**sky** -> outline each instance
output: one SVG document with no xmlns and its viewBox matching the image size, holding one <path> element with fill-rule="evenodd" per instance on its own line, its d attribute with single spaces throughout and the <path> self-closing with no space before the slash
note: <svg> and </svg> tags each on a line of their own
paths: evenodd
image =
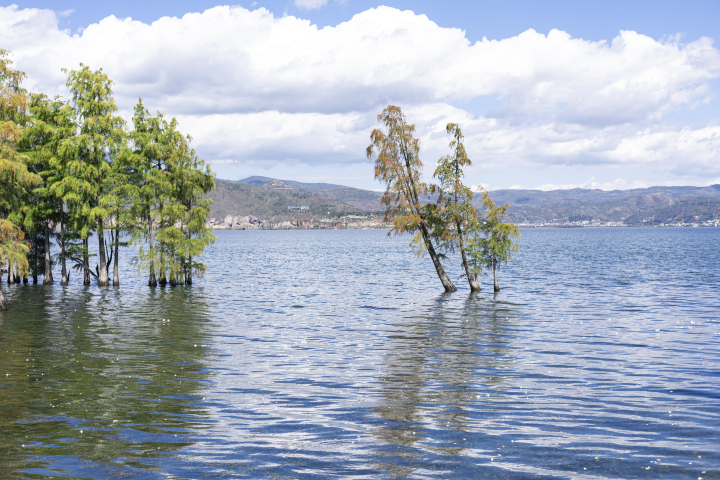
<svg viewBox="0 0 720 480">
<path fill-rule="evenodd" d="M 438 158 L 450 153 L 445 126 L 449 121 L 461 125 L 472 166 L 466 170 L 466 183 L 489 188 L 580 188 L 622 189 L 662 185 L 707 185 L 720 182 L 720 53 L 720 1 L 602 1 L 391 1 L 381 3 L 357 0 L 259 0 L 228 6 L 209 1 L 178 0 L 173 2 L 40 0 L 0 4 L 0 47 L 11 51 L 15 67 L 27 73 L 25 85 L 30 91 L 69 97 L 62 68 L 77 69 L 81 63 L 102 70 L 115 82 L 114 95 L 122 116 L 129 120 L 139 97 L 147 108 L 178 119 L 181 131 L 191 135 L 196 150 L 223 179 L 239 179 L 254 175 L 309 182 L 326 182 L 380 190 L 365 152 L 379 113 L 389 104 L 400 106 L 420 139 L 425 181 L 430 181 Z"/>
</svg>

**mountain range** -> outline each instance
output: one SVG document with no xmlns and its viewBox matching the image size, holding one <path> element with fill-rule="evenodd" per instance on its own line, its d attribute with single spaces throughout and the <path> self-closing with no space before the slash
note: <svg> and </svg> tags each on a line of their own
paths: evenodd
<svg viewBox="0 0 720 480">
<path fill-rule="evenodd" d="M 507 221 L 521 224 L 610 222 L 637 225 L 646 224 L 702 222 L 708 220 L 720 219 L 720 184 L 705 187 L 679 186 L 607 191 L 595 189 L 570 189 L 546 191 L 522 189 L 491 190 L 490 195 L 496 204 L 510 203 Z M 211 217 L 222 218 L 228 215 L 252 215 L 277 221 L 317 217 L 337 218 L 349 215 L 361 216 L 376 215 L 383 211 L 380 192 L 366 190 L 329 183 L 308 183 L 257 176 L 253 176 L 240 180 L 216 180 L 216 190 L 207 195 L 214 200 L 211 210 Z M 308 206 L 304 211 L 288 210 L 287 206 Z M 480 195 L 476 194 L 472 202 L 480 209 Z M 430 197 L 425 197 L 424 202 L 435 201 Z"/>
</svg>

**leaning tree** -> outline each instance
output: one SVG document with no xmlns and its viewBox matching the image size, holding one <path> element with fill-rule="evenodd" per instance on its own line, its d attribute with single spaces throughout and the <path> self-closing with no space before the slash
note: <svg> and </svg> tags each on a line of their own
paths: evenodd
<svg viewBox="0 0 720 480">
<path fill-rule="evenodd" d="M 450 146 L 452 153 L 441 158 L 433 176 L 440 181 L 440 185 L 431 185 L 431 192 L 438 194 L 437 206 L 441 222 L 435 229 L 433 236 L 437 238 L 445 248 L 452 251 L 459 250 L 461 254 L 462 263 L 471 291 L 476 292 L 481 290 L 477 277 L 473 273 L 469 264 L 466 252 L 466 243 L 467 229 L 472 227 L 476 221 L 477 213 L 472 203 L 473 192 L 461 182 L 464 175 L 463 168 L 473 165 L 468 157 L 463 144 L 464 137 L 458 124 L 448 123 L 446 127 L 447 132 L 452 136 Z"/>
<path fill-rule="evenodd" d="M 375 179 L 382 181 L 387 186 L 381 200 L 386 207 L 385 220 L 393 222 L 393 228 L 389 234 L 416 233 L 411 243 L 420 257 L 427 252 L 431 259 L 446 292 L 453 292 L 457 289 L 446 273 L 432 242 L 431 233 L 433 227 L 437 222 L 437 218 L 432 209 L 422 205 L 420 201 L 421 196 L 427 192 L 427 186 L 420 181 L 422 165 L 419 155 L 420 149 L 419 141 L 414 135 L 416 126 L 407 123 L 406 119 L 400 108 L 395 106 L 389 106 L 377 117 L 384 128 L 374 129 L 371 135 L 371 142 L 366 151 L 368 159 L 375 161 Z"/>
</svg>

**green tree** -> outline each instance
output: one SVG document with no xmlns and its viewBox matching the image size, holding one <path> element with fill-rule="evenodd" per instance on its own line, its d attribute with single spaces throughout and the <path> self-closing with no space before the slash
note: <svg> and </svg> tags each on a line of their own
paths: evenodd
<svg viewBox="0 0 720 480">
<path fill-rule="evenodd" d="M 173 118 L 165 134 L 171 153 L 168 159 L 168 179 L 172 187 L 168 201 L 161 213 L 164 227 L 158 231 L 158 239 L 165 248 L 163 259 L 165 274 L 171 285 L 192 284 L 193 273 L 203 276 L 207 267 L 197 260 L 207 246 L 214 242 L 215 238 L 211 229 L 206 226 L 206 219 L 210 213 L 211 200 L 202 198 L 215 187 L 214 174 L 190 146 L 192 139 L 189 135 L 182 135 L 176 128 L 177 122 Z"/>
<path fill-rule="evenodd" d="M 0 48 L 0 264 L 7 263 L 8 277 L 14 284 L 16 271 L 21 275 L 26 275 L 28 267 L 27 255 L 29 246 L 20 227 L 24 202 L 32 188 L 40 183 L 38 176 L 29 171 L 26 164 L 27 157 L 18 153 L 18 144 L 22 137 L 22 128 L 27 120 L 27 92 L 20 86 L 25 74 L 11 68 L 12 63 L 8 58 L 8 52 Z M 4 297 L 0 294 L 0 309 L 6 308 Z"/>
<path fill-rule="evenodd" d="M 169 282 L 172 286 L 192 283 L 193 273 L 202 275 L 207 267 L 196 259 L 215 238 L 204 222 L 210 212 L 209 207 L 211 200 L 202 197 L 214 187 L 214 174 L 190 146 L 191 137 L 182 135 L 177 129 L 177 122 L 174 118 L 168 123 L 160 113 L 153 118 L 140 102 L 136 107 L 134 119 L 135 130 L 130 134 L 135 146 L 135 173 L 134 216 L 140 219 L 134 240 L 141 244 L 136 262 L 139 268 L 149 274 L 149 285 L 155 287 L 157 280 L 163 285 Z"/>
<path fill-rule="evenodd" d="M 52 226 L 59 223 L 62 212 L 62 200 L 54 195 L 50 188 L 50 183 L 55 176 L 54 167 L 62 142 L 68 133 L 67 128 L 63 128 L 63 114 L 66 105 L 57 97 L 53 100 L 42 94 L 31 94 L 29 106 L 30 119 L 24 130 L 22 146 L 27 155 L 29 168 L 41 178 L 42 184 L 31 192 L 24 210 L 24 226 L 33 244 L 33 276 L 35 283 L 40 270 L 38 263 L 40 251 L 44 259 L 42 271 L 44 285 L 52 285 L 54 282 L 52 274 L 52 263 L 50 247 L 50 240 L 53 234 Z"/>
<path fill-rule="evenodd" d="M 432 209 L 421 206 L 420 197 L 427 192 L 427 186 L 420 181 L 422 163 L 419 157 L 420 146 L 419 140 L 414 137 L 415 126 L 407 123 L 404 115 L 399 107 L 389 106 L 378 116 L 378 120 L 386 129 L 374 129 L 371 135 L 371 142 L 366 151 L 368 159 L 375 160 L 375 179 L 380 180 L 387 186 L 381 200 L 386 207 L 385 220 L 393 222 L 393 230 L 388 234 L 416 233 L 410 244 L 421 257 L 426 251 L 431 258 L 441 282 L 446 292 L 453 292 L 458 290 L 447 275 L 432 242 L 431 231 L 437 220 Z"/>
<path fill-rule="evenodd" d="M 471 166 L 472 162 L 467 155 L 463 143 L 464 137 L 458 124 L 448 123 L 445 130 L 452 136 L 450 147 L 453 153 L 441 158 L 433 176 L 440 181 L 440 185 L 431 185 L 431 192 L 438 194 L 438 214 L 441 219 L 440 224 L 433 231 L 433 235 L 447 249 L 454 252 L 457 247 L 461 254 L 463 268 L 472 292 L 476 292 L 481 290 L 476 276 L 472 274 L 465 249 L 466 237 L 465 227 L 476 221 L 477 213 L 471 202 L 473 197 L 472 191 L 461 182 L 464 175 L 463 168 Z"/>
<path fill-rule="evenodd" d="M 68 163 L 68 173 L 77 177 L 78 194 L 80 199 L 78 214 L 88 222 L 81 226 L 84 248 L 83 257 L 85 261 L 82 267 L 87 274 L 89 270 L 87 247 L 87 237 L 92 227 L 98 236 L 98 266 L 96 270 L 98 287 L 109 287 L 108 267 L 112 260 L 112 249 L 108 250 L 108 246 L 105 237 L 105 223 L 111 213 L 116 185 L 113 173 L 113 163 L 125 144 L 124 122 L 121 117 L 114 115 L 117 109 L 113 99 L 111 87 L 113 83 L 101 69 L 93 72 L 87 66 L 80 64 L 81 70 L 69 72 L 67 83 L 72 95 L 72 103 L 76 116 L 77 133 L 73 139 L 75 145 L 76 157 Z"/>
<path fill-rule="evenodd" d="M 74 109 L 66 102 L 61 104 L 57 102 L 54 119 L 54 141 L 57 145 L 50 159 L 46 182 L 49 195 L 58 200 L 58 211 L 56 218 L 59 233 L 56 237 L 57 244 L 60 248 L 59 258 L 61 265 L 61 285 L 66 287 L 69 283 L 69 275 L 67 264 L 71 251 L 77 252 L 78 248 L 75 242 L 81 239 L 79 234 L 73 230 L 69 232 L 68 227 L 69 223 L 78 224 L 82 220 L 74 217 L 73 212 L 77 211 L 82 198 L 76 189 L 79 183 L 77 178 L 70 173 L 69 165 L 77 159 L 77 146 L 74 138 L 77 128 L 74 122 L 76 117 Z M 89 273 L 86 273 L 87 280 L 84 285 L 89 285 Z"/>
<path fill-rule="evenodd" d="M 483 268 L 492 269 L 494 289 L 495 293 L 500 290 L 497 278 L 497 271 L 501 263 L 507 264 L 512 259 L 512 255 L 518 251 L 518 245 L 515 239 L 520 237 L 519 228 L 514 224 L 502 222 L 502 218 L 507 214 L 508 204 L 497 207 L 489 196 L 488 192 L 484 192 L 482 197 L 485 214 L 482 222 L 478 222 L 475 227 L 471 230 L 472 238 L 468 247 L 468 253 L 471 258 L 471 272 L 476 278 Z"/>
<path fill-rule="evenodd" d="M 129 164 L 131 195 L 131 218 L 135 220 L 132 229 L 133 242 L 140 245 L 139 254 L 135 259 L 138 266 L 147 271 L 149 287 L 157 287 L 156 271 L 154 262 L 156 257 L 155 234 L 159 215 L 168 199 L 172 186 L 170 182 L 167 161 L 171 155 L 172 149 L 169 140 L 169 125 L 160 112 L 154 118 L 145 107 L 140 99 L 134 110 L 133 122 L 134 128 L 129 136 L 133 144 L 133 156 L 128 156 Z M 144 249 L 147 243 L 148 249 Z"/>
</svg>

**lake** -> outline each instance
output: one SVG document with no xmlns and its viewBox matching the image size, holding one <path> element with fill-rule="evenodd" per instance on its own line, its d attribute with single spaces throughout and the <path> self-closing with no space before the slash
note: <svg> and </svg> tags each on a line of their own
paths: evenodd
<svg viewBox="0 0 720 480">
<path fill-rule="evenodd" d="M 459 292 L 445 295 L 429 259 L 415 259 L 407 246 L 410 237 L 386 237 L 386 231 L 220 231 L 204 258 L 210 270 L 191 287 L 149 289 L 135 274 L 125 253 L 120 291 L 81 287 L 81 275 L 74 271 L 69 288 L 2 284 L 11 309 L 0 313 L 0 478 L 130 478 L 153 479 L 241 478 L 296 479 L 355 478 L 469 479 L 622 478 L 720 478 L 720 229 L 621 229 L 523 229 L 519 255 L 498 273 L 502 291 L 494 297 L 490 276 L 482 279 L 483 292 L 471 296 L 466 281 L 456 280 Z M 461 272 L 454 257 L 447 262 L 454 280 Z"/>
</svg>

